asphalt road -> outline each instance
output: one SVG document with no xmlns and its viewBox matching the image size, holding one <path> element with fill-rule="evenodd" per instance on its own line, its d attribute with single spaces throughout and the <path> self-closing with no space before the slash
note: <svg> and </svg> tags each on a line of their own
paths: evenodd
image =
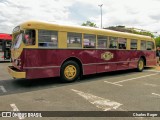
<svg viewBox="0 0 160 120">
<path fill-rule="evenodd" d="M 81 80 L 79 80 L 73 83 L 60 83 L 58 78 L 38 79 L 34 80 L 16 79 L 12 79 L 7 72 L 6 67 L 11 63 L 0 63 L 0 111 L 126 111 L 127 115 L 127 111 L 160 111 L 160 71 L 151 68 L 147 68 L 142 72 L 136 72 L 135 70 L 131 70 L 112 72 L 95 75 L 86 76 Z M 86 119 L 88 120 L 105 119 L 113 120 L 111 119 L 126 120 L 132 120 L 140 119 L 145 120 L 156 119 L 158 120 L 160 118 L 143 117 L 145 116 L 139 117 L 136 116 L 132 117 L 117 117 L 119 118 L 111 117 L 84 117 L 81 115 L 83 117 L 66 117 L 64 118 L 60 117 L 56 117 L 52 118 L 50 117 L 42 119 L 64 119 L 66 120 L 71 119 L 82 120 Z M 94 116 L 96 115 L 92 113 L 86 113 Z M 22 119 L 17 117 L 14 119 Z M 40 118 L 33 118 L 38 119 Z M 30 118 L 28 119 L 34 119 Z"/>
</svg>

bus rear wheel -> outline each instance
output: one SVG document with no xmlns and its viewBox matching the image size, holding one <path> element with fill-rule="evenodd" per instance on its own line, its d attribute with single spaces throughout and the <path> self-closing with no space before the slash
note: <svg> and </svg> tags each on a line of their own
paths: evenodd
<svg viewBox="0 0 160 120">
<path fill-rule="evenodd" d="M 60 76 L 62 82 L 72 82 L 78 79 L 80 75 L 80 68 L 78 64 L 74 61 L 69 61 L 65 62 L 61 67 Z"/>
<path fill-rule="evenodd" d="M 142 72 L 144 68 L 144 59 L 142 58 L 140 58 L 137 65 L 137 70 L 138 72 Z"/>
</svg>

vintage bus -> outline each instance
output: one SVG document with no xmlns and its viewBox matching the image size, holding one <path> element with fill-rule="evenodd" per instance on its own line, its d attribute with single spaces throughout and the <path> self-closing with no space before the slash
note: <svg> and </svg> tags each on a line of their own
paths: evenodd
<svg viewBox="0 0 160 120">
<path fill-rule="evenodd" d="M 133 34 L 113 31 L 110 30 L 94 28 L 78 26 L 72 26 L 62 25 L 44 22 L 36 21 L 27 21 L 14 28 L 13 33 L 13 47 L 11 50 L 12 62 L 12 66 L 8 66 L 8 70 L 12 77 L 17 78 L 22 78 L 31 79 L 52 77 L 59 76 L 62 81 L 69 82 L 75 81 L 83 75 L 87 75 L 92 74 L 113 71 L 131 69 L 135 68 L 139 71 L 143 71 L 145 66 L 156 66 L 155 41 L 151 37 Z"/>
<path fill-rule="evenodd" d="M 10 49 L 11 47 L 12 35 L 10 34 L 0 33 L 0 61 L 10 61 L 11 55 Z"/>
</svg>

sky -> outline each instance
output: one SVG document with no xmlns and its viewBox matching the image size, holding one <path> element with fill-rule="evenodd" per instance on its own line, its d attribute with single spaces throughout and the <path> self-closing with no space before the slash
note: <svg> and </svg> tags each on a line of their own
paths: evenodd
<svg viewBox="0 0 160 120">
<path fill-rule="evenodd" d="M 28 20 L 36 20 L 45 21 L 63 24 L 74 25 L 80 25 L 84 22 L 89 21 L 94 22 L 99 28 L 101 25 L 101 14 L 100 7 L 97 5 L 103 4 L 102 9 L 102 20 L 103 18 L 102 26 L 105 27 L 123 25 L 127 27 L 137 28 L 142 29 L 153 32 L 158 32 L 159 35 L 160 33 L 160 0 L 0 0 L 0 33 L 12 33 L 13 28 L 20 24 L 20 23 L 24 22 Z"/>
</svg>

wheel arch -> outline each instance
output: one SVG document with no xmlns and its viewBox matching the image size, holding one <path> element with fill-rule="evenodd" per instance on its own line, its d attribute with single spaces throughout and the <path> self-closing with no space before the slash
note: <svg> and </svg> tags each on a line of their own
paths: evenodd
<svg viewBox="0 0 160 120">
<path fill-rule="evenodd" d="M 146 57 L 145 56 L 141 56 L 140 59 L 142 58 L 144 61 L 144 65 L 146 66 L 147 65 L 146 62 Z"/>
<path fill-rule="evenodd" d="M 82 77 L 83 73 L 83 68 L 81 60 L 75 57 L 70 57 L 68 58 L 62 62 L 61 67 L 65 62 L 69 61 L 73 61 L 77 63 L 78 63 L 78 64 L 80 68 L 80 74 Z"/>
</svg>

